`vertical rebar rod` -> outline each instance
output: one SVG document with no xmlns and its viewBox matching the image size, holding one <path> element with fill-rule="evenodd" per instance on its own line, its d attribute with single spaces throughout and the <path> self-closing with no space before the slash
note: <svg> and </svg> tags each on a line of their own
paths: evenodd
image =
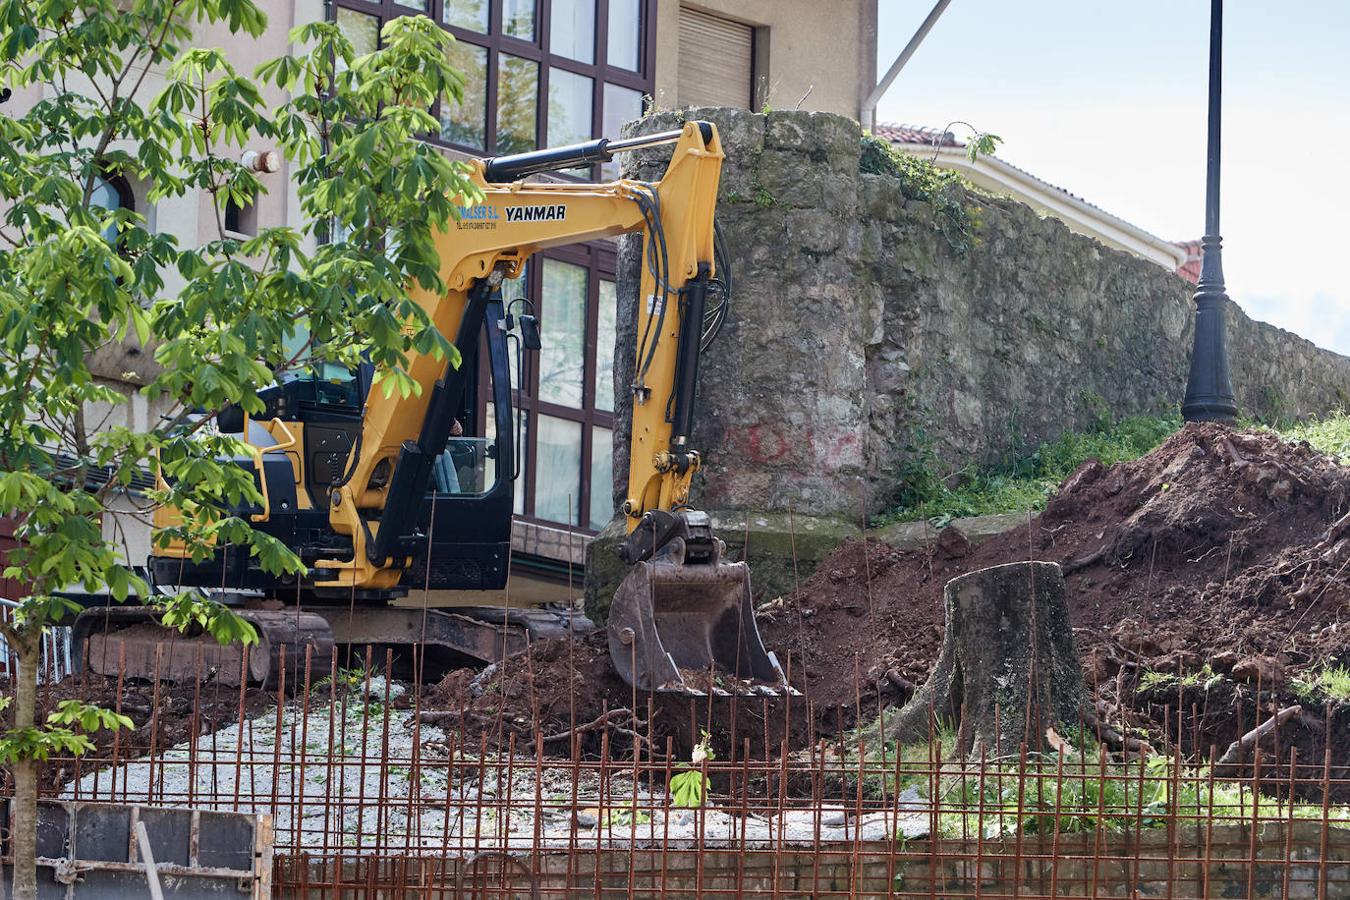
<svg viewBox="0 0 1350 900">
<path fill-rule="evenodd" d="M 151 710 L 149 726 L 150 735 L 148 769 L 148 778 L 149 784 L 148 797 L 153 803 L 156 781 L 156 762 L 159 758 L 157 752 L 158 746 L 160 693 L 161 657 L 162 643 L 156 643 L 154 657 Z M 159 767 L 162 775 L 163 761 L 159 759 Z"/>
<path fill-rule="evenodd" d="M 240 793 L 242 782 L 242 768 L 245 726 L 246 693 L 248 681 L 250 645 L 243 644 L 241 656 L 240 681 L 237 714 L 237 736 L 235 744 L 235 759 L 232 809 L 240 809 Z"/>
<path fill-rule="evenodd" d="M 1204 849 L 1204 862 L 1201 892 L 1201 897 L 1209 897 L 1210 872 L 1212 865 L 1214 809 L 1214 789 L 1216 754 L 1216 747 L 1211 744 L 1209 757 L 1210 763 L 1208 767 L 1206 785 L 1206 823 Z"/>
<path fill-rule="evenodd" d="M 286 644 L 281 644 L 278 655 L 279 669 L 277 687 L 276 710 L 276 730 L 273 751 L 270 804 L 269 808 L 273 821 L 277 821 L 280 782 L 281 753 L 284 742 L 285 696 L 287 669 L 284 663 L 286 656 Z"/>
<path fill-rule="evenodd" d="M 1297 775 L 1297 762 L 1298 750 L 1297 746 L 1290 746 L 1288 801 L 1284 826 L 1285 837 L 1281 860 L 1281 898 L 1290 898 L 1290 879 L 1293 860 L 1292 842 L 1295 825 L 1294 812 L 1296 801 L 1295 787 Z"/>
</svg>

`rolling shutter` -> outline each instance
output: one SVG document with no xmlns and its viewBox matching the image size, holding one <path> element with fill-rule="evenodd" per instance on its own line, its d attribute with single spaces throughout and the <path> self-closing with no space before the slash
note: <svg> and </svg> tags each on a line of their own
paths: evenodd
<svg viewBox="0 0 1350 900">
<path fill-rule="evenodd" d="M 680 106 L 724 106 L 750 108 L 753 88 L 754 27 L 682 6 L 680 13 L 678 88 L 678 102 Z"/>
</svg>

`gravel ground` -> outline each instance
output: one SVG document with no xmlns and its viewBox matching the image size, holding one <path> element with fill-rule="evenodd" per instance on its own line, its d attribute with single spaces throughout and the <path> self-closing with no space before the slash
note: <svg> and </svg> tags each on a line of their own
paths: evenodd
<svg viewBox="0 0 1350 900">
<path fill-rule="evenodd" d="M 908 840 L 928 833 L 928 807 L 916 794 L 902 796 L 901 809 L 849 818 L 842 807 L 789 811 L 770 817 L 733 815 L 713 805 L 697 810 L 665 808 L 663 793 L 654 799 L 626 773 L 609 776 L 602 795 L 598 772 L 582 770 L 576 779 L 568 762 L 541 768 L 493 757 L 482 760 L 459 756 L 449 765 L 444 732 L 430 725 L 415 726 L 407 710 L 387 710 L 377 701 L 366 707 L 355 694 L 346 705 L 311 707 L 307 715 L 294 703 L 283 708 L 280 748 L 275 710 L 198 738 L 196 750 L 185 743 L 157 755 L 91 773 L 65 786 L 63 799 L 109 799 L 273 814 L 277 847 L 335 852 L 434 852 L 472 854 L 488 850 L 619 849 L 657 845 L 727 847 L 798 846 L 830 841 L 882 840 L 901 832 Z M 383 680 L 373 678 L 369 695 L 383 700 Z"/>
</svg>

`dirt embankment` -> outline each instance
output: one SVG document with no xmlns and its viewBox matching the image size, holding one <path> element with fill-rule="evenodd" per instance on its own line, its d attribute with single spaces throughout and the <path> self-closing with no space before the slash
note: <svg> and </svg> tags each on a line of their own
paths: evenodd
<svg viewBox="0 0 1350 900">
<path fill-rule="evenodd" d="M 1327 742 L 1350 749 L 1350 708 L 1296 688 L 1325 668 L 1350 660 L 1350 469 L 1304 445 L 1286 443 L 1271 433 L 1191 424 L 1143 459 L 1107 468 L 1089 461 L 1067 479 L 1042 515 L 974 547 L 955 529 L 942 530 L 926 548 L 907 552 L 873 541 L 848 543 L 824 562 L 796 594 L 764 603 L 758 616 L 766 644 L 777 652 L 804 697 L 790 700 L 653 698 L 635 693 L 612 672 L 600 633 L 574 643 L 545 641 L 469 688 L 474 673 L 455 673 L 429 694 L 423 706 L 451 711 L 441 720 L 472 735 L 550 736 L 549 746 L 566 753 L 562 732 L 581 727 L 583 749 L 597 753 L 602 719 L 619 749 L 635 722 L 620 710 L 633 710 L 641 733 L 650 715 L 658 749 L 668 735 L 681 747 L 704 727 L 727 749 L 750 738 L 755 753 L 835 735 L 905 699 L 926 678 L 942 643 L 942 589 L 950 578 L 984 567 L 1026 559 L 1056 560 L 1064 569 L 1077 646 L 1101 714 L 1117 725 L 1132 723 L 1200 755 L 1228 743 L 1281 706 L 1301 701 L 1307 711 L 1283 730 L 1304 761 L 1320 761 Z"/>
<path fill-rule="evenodd" d="M 1328 736 L 1320 730 L 1323 700 L 1295 690 L 1295 680 L 1350 661 L 1350 469 L 1304 444 L 1290 444 L 1267 432 L 1235 431 L 1212 425 L 1189 425 L 1143 459 L 1107 468 L 1089 461 L 1067 479 L 1042 515 L 974 547 L 949 529 L 923 550 L 906 552 L 875 542 L 851 542 L 823 563 L 799 593 L 768 605 L 760 620 L 768 643 L 794 658 L 794 677 L 820 709 L 875 710 L 876 702 L 899 703 L 926 677 L 942 642 L 942 588 L 952 577 L 988 566 L 1026 559 L 1053 560 L 1063 565 L 1078 651 L 1103 708 L 1117 719 L 1151 725 L 1154 734 L 1181 734 L 1183 748 L 1205 754 L 1212 742 L 1224 746 L 1280 704 L 1301 702 L 1318 716 L 1306 715 L 1288 731 L 1305 761 L 1319 760 Z M 1350 737 L 1350 717 L 1333 704 L 1333 745 Z"/>
<path fill-rule="evenodd" d="M 942 589 L 950 578 L 980 568 L 1024 559 L 1050 559 L 1063 565 L 1080 650 L 1092 674 L 1109 675 L 1110 656 L 1125 656 L 1163 670 L 1200 668 L 1207 661 L 1229 669 L 1244 657 L 1263 656 L 1279 661 L 1286 674 L 1341 659 L 1350 648 L 1349 606 L 1350 518 L 1350 470 L 1307 446 L 1285 443 L 1269 432 L 1233 432 L 1217 426 L 1190 425 L 1145 458 L 1107 468 L 1089 461 L 1070 476 L 1042 515 L 974 547 L 948 529 L 924 550 L 905 552 L 874 542 L 850 542 L 823 564 L 798 594 L 769 605 L 760 620 L 768 641 L 798 660 L 802 682 L 821 705 L 853 702 L 853 679 L 836 677 L 841 660 L 857 660 L 865 682 L 892 670 L 908 680 L 923 681 L 942 641 Z"/>
</svg>

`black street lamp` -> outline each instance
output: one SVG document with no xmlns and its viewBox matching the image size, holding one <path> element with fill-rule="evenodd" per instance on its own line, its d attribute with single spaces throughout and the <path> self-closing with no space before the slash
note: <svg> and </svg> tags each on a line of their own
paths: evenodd
<svg viewBox="0 0 1350 900">
<path fill-rule="evenodd" d="M 1237 407 L 1233 391 L 1227 353 L 1224 309 L 1228 300 L 1222 268 L 1220 226 L 1220 157 L 1222 22 L 1223 0 L 1211 0 L 1206 207 L 1206 225 L 1202 243 L 1202 269 L 1194 299 L 1197 308 L 1193 349 L 1186 393 L 1181 409 L 1185 421 L 1215 421 L 1231 424 L 1236 421 Z"/>
</svg>

